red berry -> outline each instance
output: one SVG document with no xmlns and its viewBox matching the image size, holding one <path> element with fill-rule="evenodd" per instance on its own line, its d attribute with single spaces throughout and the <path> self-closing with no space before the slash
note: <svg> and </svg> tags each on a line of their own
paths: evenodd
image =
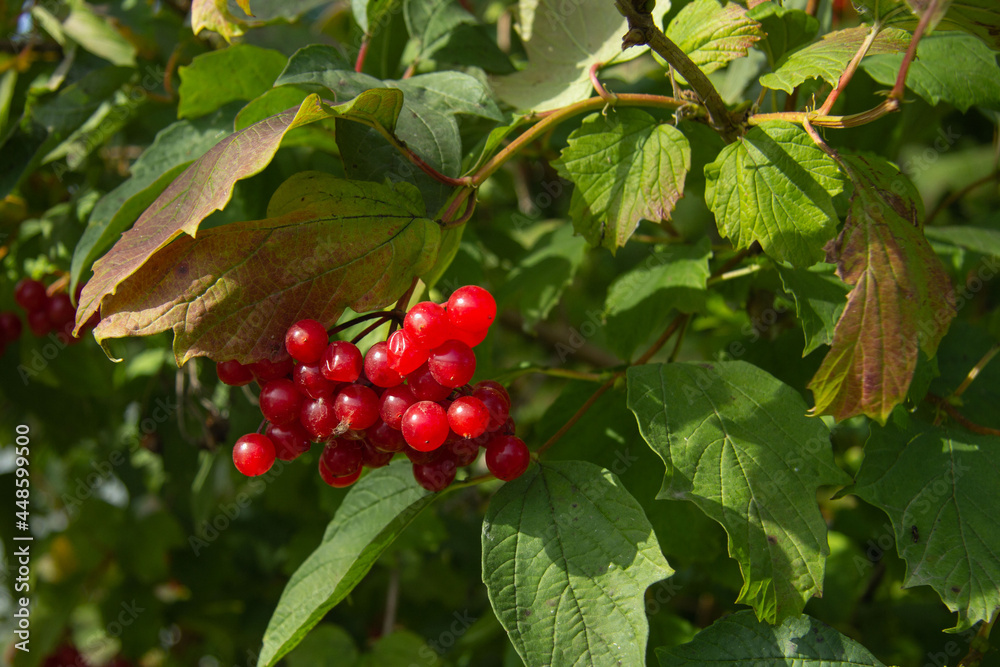
<svg viewBox="0 0 1000 667">
<path fill-rule="evenodd" d="M 361 442 L 354 440 L 346 440 L 338 438 L 325 446 L 320 457 L 321 465 L 334 477 L 343 477 L 352 475 L 360 469 L 363 459 Z"/>
<path fill-rule="evenodd" d="M 494 380 L 483 380 L 476 383 L 472 388 L 473 392 L 480 388 L 489 387 L 493 389 L 499 393 L 508 407 L 510 407 L 511 403 L 509 395 L 504 386 L 500 383 Z"/>
<path fill-rule="evenodd" d="M 22 333 L 22 323 L 19 317 L 13 312 L 2 312 L 0 315 L 0 340 L 7 342 L 13 342 L 19 340 Z"/>
<path fill-rule="evenodd" d="M 363 470 L 360 466 L 357 471 L 353 474 L 341 477 L 336 477 L 331 474 L 324 464 L 321 456 L 319 463 L 319 471 L 322 479 L 330 486 L 336 488 L 343 488 L 351 485 L 358 480 Z"/>
<path fill-rule="evenodd" d="M 409 387 L 405 385 L 398 385 L 385 390 L 379 400 L 379 411 L 381 419 L 391 427 L 397 430 L 401 428 L 401 422 L 403 415 L 408 408 L 418 400 L 413 394 Z"/>
<path fill-rule="evenodd" d="M 251 433 L 241 437 L 236 441 L 233 451 L 233 460 L 236 467 L 242 474 L 252 477 L 264 474 L 272 467 L 276 457 L 275 447 L 271 439 L 264 435 L 256 433 Z"/>
<path fill-rule="evenodd" d="M 273 360 L 265 359 L 249 364 L 249 367 L 254 376 L 261 385 L 274 380 L 289 377 L 293 369 L 293 362 L 291 358 L 287 353 L 283 353 L 277 360 Z"/>
<path fill-rule="evenodd" d="M 458 340 L 466 344 L 471 348 L 476 346 L 484 341 L 488 333 L 488 329 L 484 329 L 479 331 L 466 331 L 461 329 L 453 328 L 449 335 L 449 340 Z"/>
<path fill-rule="evenodd" d="M 371 347 L 365 356 L 364 367 L 365 375 L 374 385 L 385 388 L 396 386 L 403 382 L 403 376 L 389 366 L 387 344 L 383 342 L 378 342 Z"/>
<path fill-rule="evenodd" d="M 299 420 L 314 442 L 322 442 L 328 439 L 339 424 L 340 420 L 335 413 L 333 400 L 329 398 L 320 398 L 322 399 L 304 400 L 300 409 Z"/>
<path fill-rule="evenodd" d="M 259 399 L 260 408 L 263 415 L 268 421 L 277 424 L 288 424 L 298 419 L 303 398 L 292 381 L 286 378 L 281 378 L 267 383 L 262 388 Z"/>
<path fill-rule="evenodd" d="M 480 331 L 489 327 L 492 323 L 496 314 L 496 302 L 490 293 L 483 288 L 473 285 L 458 288 L 450 297 L 446 305 L 447 316 L 449 321 L 454 327 L 469 331 Z"/>
<path fill-rule="evenodd" d="M 362 449 L 363 465 L 368 468 L 374 469 L 386 466 L 392 460 L 394 453 L 380 450 L 366 442 L 362 442 Z"/>
<path fill-rule="evenodd" d="M 476 438 L 485 432 L 491 419 L 488 409 L 479 399 L 472 396 L 460 396 L 447 408 L 447 418 L 452 431 L 464 438 Z"/>
<path fill-rule="evenodd" d="M 441 456 L 427 463 L 413 465 L 413 473 L 416 480 L 422 487 L 432 492 L 438 492 L 446 488 L 454 481 L 456 470 L 456 463 L 448 456 Z"/>
<path fill-rule="evenodd" d="M 504 481 L 510 481 L 520 476 L 527 468 L 530 461 L 530 453 L 524 442 L 515 436 L 500 435 L 493 438 L 486 447 L 486 466 L 495 477 Z"/>
<path fill-rule="evenodd" d="M 417 450 L 407 445 L 404 449 L 403 452 L 412 464 L 424 464 L 436 459 L 444 452 L 441 449 L 425 452 Z"/>
<path fill-rule="evenodd" d="M 28 278 L 24 278 L 15 285 L 14 296 L 15 300 L 25 311 L 29 312 L 41 310 L 48 300 L 44 284 L 38 281 Z"/>
<path fill-rule="evenodd" d="M 479 445 L 475 440 L 459 437 L 450 437 L 445 446 L 458 467 L 464 467 L 473 463 L 479 455 Z"/>
<path fill-rule="evenodd" d="M 313 319 L 304 319 L 295 323 L 287 330 L 285 338 L 285 347 L 292 358 L 302 363 L 313 363 L 319 361 L 328 346 L 328 336 L 325 327 L 319 322 Z"/>
<path fill-rule="evenodd" d="M 27 319 L 29 328 L 36 337 L 45 337 L 52 329 L 46 310 L 32 310 L 27 313 Z"/>
<path fill-rule="evenodd" d="M 410 334 L 415 342 L 428 350 L 438 346 L 449 338 L 450 328 L 444 306 L 428 301 L 424 301 L 414 305 L 405 316 L 403 328 Z"/>
<path fill-rule="evenodd" d="M 366 439 L 372 446 L 381 451 L 392 453 L 401 451 L 406 447 L 406 443 L 400 430 L 392 427 L 383 421 L 380 420 L 366 430 Z"/>
<path fill-rule="evenodd" d="M 469 346 L 459 340 L 449 340 L 433 350 L 428 357 L 427 364 L 431 374 L 437 382 L 446 387 L 455 388 L 467 384 L 474 374 L 476 366 L 475 354 Z"/>
<path fill-rule="evenodd" d="M 287 462 L 293 460 L 310 449 L 312 444 L 309 434 L 299 422 L 296 421 L 286 425 L 268 424 L 265 433 L 273 442 L 277 458 Z"/>
<path fill-rule="evenodd" d="M 363 358 L 357 346 L 347 341 L 333 341 L 326 347 L 321 360 L 321 370 L 324 376 L 329 380 L 337 382 L 355 382 L 361 374 L 363 363 Z"/>
<path fill-rule="evenodd" d="M 472 396 L 480 400 L 486 407 L 490 414 L 490 418 L 487 430 L 491 432 L 495 431 L 502 427 L 506 421 L 509 415 L 509 399 L 505 400 L 506 393 L 501 394 L 498 390 L 490 386 L 480 386 L 478 383 L 473 392 Z"/>
<path fill-rule="evenodd" d="M 293 380 L 300 393 L 309 398 L 315 399 L 325 397 L 331 397 L 338 387 L 338 383 L 332 381 L 326 378 L 322 373 L 320 361 L 312 363 L 300 363 L 293 368 Z"/>
<path fill-rule="evenodd" d="M 358 430 L 365 429 L 375 424 L 379 417 L 379 397 L 371 388 L 357 384 L 350 384 L 339 391 L 334 401 L 334 410 L 339 420 L 347 423 L 349 428 Z"/>
<path fill-rule="evenodd" d="M 402 375 L 406 375 L 420 367 L 427 360 L 429 353 L 428 349 L 418 344 L 404 328 L 392 333 L 386 342 L 389 367 Z"/>
<path fill-rule="evenodd" d="M 61 329 L 66 325 L 74 322 L 76 315 L 76 310 L 72 303 L 69 295 L 65 293 L 60 293 L 51 297 L 46 304 L 46 314 L 53 329 Z"/>
<path fill-rule="evenodd" d="M 242 386 L 250 383 L 255 379 L 249 367 L 242 364 L 235 360 L 227 360 L 229 361 L 219 362 L 216 367 L 217 374 L 221 382 L 231 386 Z"/>
<path fill-rule="evenodd" d="M 446 399 L 453 389 L 446 387 L 441 384 L 433 377 L 427 364 L 424 364 L 419 368 L 406 376 L 407 383 L 415 397 L 420 400 L 439 401 Z"/>
<path fill-rule="evenodd" d="M 407 409 L 403 416 L 401 430 L 405 440 L 412 447 L 420 451 L 429 451 L 439 448 L 445 441 L 449 432 L 448 422 L 444 409 L 436 403 L 429 401 L 421 401 L 414 404 Z"/>
</svg>

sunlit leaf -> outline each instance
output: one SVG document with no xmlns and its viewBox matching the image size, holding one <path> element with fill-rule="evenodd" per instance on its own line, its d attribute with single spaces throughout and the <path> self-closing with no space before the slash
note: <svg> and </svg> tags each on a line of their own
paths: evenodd
<svg viewBox="0 0 1000 667">
<path fill-rule="evenodd" d="M 674 574 L 663 557 L 653 531 L 641 507 L 611 472 L 583 461 L 558 461 L 533 465 L 525 474 L 501 488 L 491 501 L 484 520 L 482 537 L 483 577 L 493 609 L 522 660 L 529 665 L 643 665 L 648 626 L 642 598 L 648 585 Z"/>
<path fill-rule="evenodd" d="M 613 251 L 626 244 L 642 218 L 654 221 L 669 220 L 675 204 L 683 193 L 685 179 L 691 163 L 690 147 L 686 138 L 675 126 L 660 122 L 643 110 L 624 108 L 604 114 L 598 113 L 586 117 L 580 127 L 572 132 L 556 166 L 562 175 L 575 183 L 577 188 L 571 207 L 575 227 L 594 245 L 603 245 Z"/>
<path fill-rule="evenodd" d="M 492 79 L 498 97 L 519 111 L 543 111 L 557 108 L 588 98 L 592 91 L 588 70 L 593 63 L 618 62 L 637 57 L 646 51 L 645 47 L 634 47 L 622 53 L 621 40 L 628 28 L 625 19 L 608 0 L 575 0 L 568 2 L 553 0 L 519 0 L 517 30 L 523 42 L 529 63 L 522 71 Z M 660 24 L 669 7 L 668 2 L 658 2 L 652 12 L 653 21 Z"/>
<path fill-rule="evenodd" d="M 829 249 L 829 261 L 838 263 L 838 276 L 853 288 L 835 330 L 832 346 L 809 385 L 815 399 L 814 414 L 830 414 L 840 421 L 862 413 L 884 424 L 891 410 L 905 399 L 917 363 L 918 349 L 932 358 L 955 313 L 953 289 L 946 272 L 921 230 L 922 206 L 910 181 L 882 158 L 844 157 L 854 189 L 844 229 Z"/>
<path fill-rule="evenodd" d="M 761 76 L 760 81 L 762 86 L 791 93 L 798 85 L 811 78 L 818 78 L 831 85 L 835 85 L 856 53 L 871 29 L 867 24 L 836 31 L 827 34 L 819 41 L 790 52 L 780 59 L 774 72 Z M 870 47 L 868 55 L 891 54 L 905 51 L 910 41 L 910 35 L 905 31 L 895 28 L 887 28 L 879 33 Z"/>
<path fill-rule="evenodd" d="M 243 35 L 245 23 L 233 15 L 228 6 L 228 0 L 193 0 L 191 7 L 191 19 L 192 29 L 195 35 L 206 29 L 216 32 L 229 42 L 235 37 Z"/>
<path fill-rule="evenodd" d="M 286 181 L 272 197 L 266 220 L 234 223 L 204 231 L 195 238 L 184 235 L 157 253 L 125 281 L 102 305 L 102 319 L 94 334 L 98 340 L 174 331 L 174 354 L 179 365 L 195 356 L 206 355 L 216 360 L 237 359 L 244 363 L 278 354 L 283 350 L 285 329 L 293 322 L 308 316 L 332 327 L 347 306 L 359 313 L 384 307 L 398 299 L 415 277 L 434 266 L 440 235 L 437 224 L 423 217 L 423 202 L 410 184 L 388 185 L 340 179 L 317 172 L 303 172 Z"/>
<path fill-rule="evenodd" d="M 847 484 L 851 479 L 834 464 L 827 427 L 819 420 L 806 417 L 806 406 L 798 392 L 755 366 L 739 361 L 716 363 L 677 363 L 637 366 L 628 370 L 628 407 L 635 413 L 643 438 L 663 460 L 667 469 L 658 499 L 690 500 L 728 532 L 730 555 L 738 561 L 745 582 L 737 601 L 751 605 L 760 620 L 773 624 L 800 613 L 809 598 L 822 593 L 825 560 L 829 552 L 826 536 L 827 527 L 816 502 L 817 487 L 826 484 Z"/>
<path fill-rule="evenodd" d="M 748 17 L 746 9 L 736 3 L 729 3 L 724 7 L 715 0 L 696 0 L 683 7 L 667 26 L 666 36 L 677 44 L 703 72 L 708 73 L 720 68 L 730 61 L 746 56 L 750 47 L 764 36 L 760 24 Z"/>
<path fill-rule="evenodd" d="M 306 99 L 300 107 L 266 119 L 225 138 L 189 167 L 159 196 L 134 225 L 94 267 L 94 277 L 88 281 L 81 296 L 77 313 L 77 328 L 98 310 L 104 297 L 115 293 L 118 286 L 168 243 L 182 234 L 194 236 L 201 222 L 211 213 L 224 207 L 229 200 L 236 182 L 260 172 L 266 167 L 279 147 L 282 137 L 291 129 L 325 118 L 349 116 L 359 122 L 391 131 L 401 105 L 401 96 L 398 91 L 383 89 L 363 94 L 351 101 L 334 107 L 326 107 L 315 94 Z"/>
<path fill-rule="evenodd" d="M 705 200 L 716 217 L 720 233 L 731 239 L 737 248 L 747 248 L 756 241 L 774 259 L 790 261 L 794 266 L 808 266 L 823 259 L 823 245 L 836 233 L 837 217 L 831 197 L 842 190 L 842 178 L 835 162 L 817 146 L 802 128 L 783 121 L 768 121 L 751 129 L 737 141 L 725 147 L 714 162 L 705 166 L 706 185 Z"/>
<path fill-rule="evenodd" d="M 268 90 L 285 67 L 287 60 L 281 52 L 245 44 L 237 44 L 224 49 L 213 51 L 195 57 L 190 65 L 180 67 L 178 73 L 181 81 L 178 89 L 179 99 L 177 114 L 178 118 L 188 118 L 200 116 L 215 110 L 233 100 L 251 100 Z"/>
</svg>

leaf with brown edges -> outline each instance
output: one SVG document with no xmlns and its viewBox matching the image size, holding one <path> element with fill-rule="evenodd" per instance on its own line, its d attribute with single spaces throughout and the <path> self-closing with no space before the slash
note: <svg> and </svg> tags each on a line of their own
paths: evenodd
<svg viewBox="0 0 1000 667">
<path fill-rule="evenodd" d="M 123 282 L 172 241 L 183 234 L 194 237 L 202 221 L 214 211 L 222 209 L 230 199 L 236 182 L 259 173 L 269 164 L 286 133 L 297 127 L 330 117 L 346 118 L 374 127 L 383 133 L 392 133 L 402 102 L 402 93 L 394 89 L 380 89 L 364 92 L 346 103 L 331 107 L 324 104 L 317 95 L 310 95 L 299 107 L 264 119 L 225 138 L 191 165 L 169 185 L 103 258 L 94 263 L 94 276 L 87 282 L 79 300 L 75 334 L 82 325 Z"/>
<path fill-rule="evenodd" d="M 889 163 L 879 158 L 848 156 L 842 162 L 855 188 L 842 235 L 828 246 L 828 261 L 838 263 L 838 276 L 854 287 L 835 329 L 832 346 L 809 385 L 816 399 L 812 414 L 830 414 L 840 421 L 862 413 L 884 424 L 893 408 L 905 399 L 917 362 L 919 349 L 932 358 L 955 313 L 953 288 L 944 268 L 924 236 L 921 226 L 922 209 L 919 197 L 909 180 Z"/>
<path fill-rule="evenodd" d="M 424 217 L 424 206 L 417 189 L 406 183 L 390 185 L 340 179 L 324 173 L 303 171 L 287 180 L 272 197 L 265 220 L 241 222 L 210 229 L 194 238 L 184 235 L 159 252 L 120 285 L 117 293 L 107 298 L 102 306 L 103 319 L 95 330 L 96 340 L 147 335 L 169 330 L 174 331 L 174 352 L 178 365 L 195 356 L 208 356 L 216 360 L 235 359 L 245 363 L 275 356 L 282 349 L 286 328 L 297 319 L 311 317 L 330 327 L 348 305 L 359 313 L 384 307 L 398 299 L 413 281 L 433 266 L 440 239 L 439 225 Z"/>
</svg>

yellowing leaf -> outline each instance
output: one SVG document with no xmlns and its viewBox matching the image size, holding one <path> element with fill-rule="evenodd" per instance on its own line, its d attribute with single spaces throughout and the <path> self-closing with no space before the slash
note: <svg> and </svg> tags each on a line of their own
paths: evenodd
<svg viewBox="0 0 1000 667">
<path fill-rule="evenodd" d="M 302 172 L 287 180 L 272 197 L 265 220 L 234 223 L 205 231 L 196 238 L 182 236 L 154 256 L 119 286 L 117 293 L 103 302 L 101 322 L 95 331 L 96 340 L 174 331 L 174 354 L 179 365 L 196 356 L 209 356 L 217 360 L 234 359 L 246 362 L 277 355 L 282 349 L 286 327 L 301 317 L 311 317 L 331 327 L 347 305 L 360 312 L 381 308 L 397 300 L 413 280 L 431 267 L 436 257 L 440 234 L 437 224 L 423 217 L 423 202 L 413 186 L 401 182 L 395 187 L 376 183 L 344 180 L 318 172 Z"/>
<path fill-rule="evenodd" d="M 835 330 L 832 346 L 809 385 L 815 399 L 814 414 L 830 414 L 840 421 L 862 413 L 884 424 L 893 408 L 905 399 L 917 362 L 919 349 L 932 358 L 955 313 L 953 289 L 946 272 L 922 232 L 920 199 L 907 178 L 882 159 L 851 156 L 842 161 L 855 187 L 843 232 L 828 249 L 828 260 L 838 264 L 838 275 L 853 288 Z"/>
<path fill-rule="evenodd" d="M 79 300 L 77 328 L 99 309 L 104 298 L 115 293 L 119 284 L 135 272 L 156 253 L 181 234 L 195 236 L 201 221 L 214 211 L 222 209 L 229 200 L 236 182 L 260 172 L 269 164 L 286 133 L 295 128 L 324 118 L 346 117 L 376 128 L 381 132 L 392 132 L 402 101 L 402 92 L 392 89 L 381 89 L 363 93 L 353 100 L 334 107 L 324 106 L 317 95 L 311 95 L 299 107 L 265 119 L 225 138 L 185 170 L 153 203 L 105 256 L 94 264 L 94 277 L 87 282 Z"/>
<path fill-rule="evenodd" d="M 232 38 L 244 34 L 244 22 L 238 19 L 229 11 L 226 0 L 193 0 L 191 10 L 192 30 L 195 35 L 199 34 L 203 29 L 211 30 L 221 35 L 227 42 L 231 42 Z"/>
</svg>

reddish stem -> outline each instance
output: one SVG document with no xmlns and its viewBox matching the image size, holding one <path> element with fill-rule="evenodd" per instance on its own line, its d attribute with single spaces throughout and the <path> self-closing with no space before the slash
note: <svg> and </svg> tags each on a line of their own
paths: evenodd
<svg viewBox="0 0 1000 667">
<path fill-rule="evenodd" d="M 361 73 L 368 49 L 369 45 L 370 37 L 366 34 L 361 44 L 355 65 L 355 70 L 357 73 Z"/>
</svg>

